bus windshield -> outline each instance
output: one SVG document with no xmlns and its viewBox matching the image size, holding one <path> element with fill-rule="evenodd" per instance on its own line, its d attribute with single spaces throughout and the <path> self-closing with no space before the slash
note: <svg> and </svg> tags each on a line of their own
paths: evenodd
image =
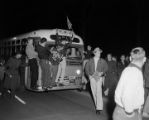
<svg viewBox="0 0 149 120">
<path fill-rule="evenodd" d="M 67 48 L 66 51 L 66 55 L 67 59 L 75 59 L 82 60 L 82 52 L 81 54 L 82 48 L 81 47 L 77 47 L 71 46 Z M 51 44 L 48 44 L 48 46 L 47 46 L 49 50 L 56 45 Z"/>
<path fill-rule="evenodd" d="M 82 57 L 81 48 L 73 47 L 71 47 L 67 49 L 67 55 L 68 59 L 82 59 Z"/>
</svg>

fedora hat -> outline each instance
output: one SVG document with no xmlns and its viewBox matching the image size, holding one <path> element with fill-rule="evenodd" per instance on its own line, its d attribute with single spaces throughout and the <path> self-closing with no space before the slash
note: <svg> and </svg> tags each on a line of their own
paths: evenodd
<svg viewBox="0 0 149 120">
<path fill-rule="evenodd" d="M 94 53 L 98 52 L 102 53 L 103 52 L 102 49 L 101 49 L 98 47 L 96 47 L 93 52 Z"/>
</svg>

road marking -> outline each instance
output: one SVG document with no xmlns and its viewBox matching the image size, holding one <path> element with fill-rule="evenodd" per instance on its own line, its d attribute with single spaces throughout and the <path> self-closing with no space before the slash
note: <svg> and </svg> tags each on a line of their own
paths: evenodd
<svg viewBox="0 0 149 120">
<path fill-rule="evenodd" d="M 15 94 L 15 99 L 16 99 L 20 102 L 25 105 L 26 103 L 26 102 L 16 95 Z M 11 93 L 10 89 L 9 91 L 8 89 L 8 93 Z"/>
</svg>

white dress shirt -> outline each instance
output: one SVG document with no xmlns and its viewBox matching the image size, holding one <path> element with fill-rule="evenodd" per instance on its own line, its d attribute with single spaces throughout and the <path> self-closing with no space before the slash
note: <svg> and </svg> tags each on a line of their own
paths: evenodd
<svg viewBox="0 0 149 120">
<path fill-rule="evenodd" d="M 143 76 L 141 70 L 138 69 L 138 68 L 130 66 L 128 66 L 128 67 L 123 70 L 125 71 L 123 71 L 118 84 L 115 92 L 115 102 L 120 106 L 124 108 L 126 112 L 130 113 L 134 111 L 136 109 L 140 109 L 141 107 L 144 103 L 144 91 L 143 80 Z"/>
<path fill-rule="evenodd" d="M 99 58 L 95 57 L 94 58 L 95 67 L 95 71 L 96 71 Z"/>
<path fill-rule="evenodd" d="M 35 50 L 34 46 L 29 44 L 26 46 L 26 54 L 29 60 L 30 59 L 37 58 L 38 54 Z"/>
</svg>

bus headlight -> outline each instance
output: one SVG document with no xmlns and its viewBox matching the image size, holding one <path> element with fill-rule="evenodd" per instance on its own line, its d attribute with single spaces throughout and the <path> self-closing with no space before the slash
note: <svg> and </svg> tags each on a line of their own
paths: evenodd
<svg viewBox="0 0 149 120">
<path fill-rule="evenodd" d="M 77 75 L 80 75 L 81 74 L 81 70 L 77 69 L 79 70 L 76 70 Z"/>
</svg>

